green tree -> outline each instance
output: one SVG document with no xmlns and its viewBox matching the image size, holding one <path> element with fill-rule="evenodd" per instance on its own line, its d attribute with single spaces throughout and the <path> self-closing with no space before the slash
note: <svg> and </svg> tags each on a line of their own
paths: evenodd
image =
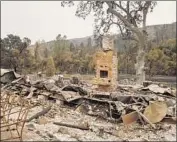
<svg viewBox="0 0 177 142">
<path fill-rule="evenodd" d="M 58 34 L 56 38 L 56 40 L 61 40 L 61 34 Z"/>
<path fill-rule="evenodd" d="M 146 62 L 148 69 L 148 73 L 150 76 L 150 77 L 154 75 L 175 75 L 176 73 L 176 51 L 175 53 L 176 47 L 176 43 L 175 39 L 168 39 L 170 40 L 165 40 L 158 45 L 150 49 L 150 50 L 147 54 Z"/>
<path fill-rule="evenodd" d="M 46 67 L 46 75 L 49 76 L 53 76 L 56 72 L 56 70 L 54 62 L 53 57 L 49 57 L 47 60 Z"/>
<path fill-rule="evenodd" d="M 23 38 L 23 42 L 27 44 L 28 47 L 31 43 L 31 40 L 29 38 L 25 37 Z"/>
<path fill-rule="evenodd" d="M 40 56 L 40 52 L 39 43 L 37 41 L 35 44 L 35 54 L 34 52 L 35 56 L 36 63 L 39 63 L 41 59 Z"/>
<path fill-rule="evenodd" d="M 57 65 L 57 70 L 59 67 L 60 71 L 70 70 L 70 65 L 69 67 L 71 60 L 72 62 L 71 55 L 72 55 L 71 50 L 71 43 L 67 40 L 65 39 L 68 38 L 64 35 L 62 39 L 61 37 L 63 36 L 59 35 L 60 39 L 59 40 L 55 40 L 53 53 L 53 57 L 55 62 L 56 67 Z"/>
<path fill-rule="evenodd" d="M 89 49 L 92 45 L 92 41 L 90 37 L 87 39 L 87 47 L 89 47 Z"/>
<path fill-rule="evenodd" d="M 35 61 L 35 67 L 37 72 L 40 71 L 41 64 L 42 60 L 40 56 L 40 47 L 39 42 L 36 42 L 35 45 L 34 55 Z"/>
<path fill-rule="evenodd" d="M 44 58 L 48 58 L 49 56 L 49 52 L 47 48 L 48 47 L 44 47 Z"/>
<path fill-rule="evenodd" d="M 34 56 L 33 56 L 29 50 L 25 50 L 25 53 L 21 56 L 22 68 L 22 73 L 24 74 L 33 73 L 35 70 L 35 65 L 36 65 Z"/>
<path fill-rule="evenodd" d="M 20 38 L 19 36 L 11 34 L 7 35 L 4 39 L 1 40 L 1 50 L 2 48 L 1 56 L 2 54 L 1 59 L 1 66 L 7 68 L 11 68 L 15 70 L 13 71 L 17 71 L 16 72 L 21 70 L 21 68 L 22 68 L 20 63 L 21 57 L 24 53 L 25 49 L 26 51 L 27 46 L 28 46 L 26 41 L 23 42 Z"/>
</svg>

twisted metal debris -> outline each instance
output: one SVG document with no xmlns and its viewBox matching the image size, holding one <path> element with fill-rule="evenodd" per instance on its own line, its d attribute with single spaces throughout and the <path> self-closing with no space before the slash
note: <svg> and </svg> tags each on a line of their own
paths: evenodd
<svg viewBox="0 0 177 142">
<path fill-rule="evenodd" d="M 13 140 L 15 139 L 23 141 L 22 140 L 22 135 L 24 126 L 27 116 L 30 106 L 30 105 L 29 101 L 23 99 L 23 98 L 8 91 L 4 91 L 2 92 L 1 93 L 1 112 L 0 119 L 1 121 L 0 125 L 1 135 L 1 140 Z"/>
</svg>

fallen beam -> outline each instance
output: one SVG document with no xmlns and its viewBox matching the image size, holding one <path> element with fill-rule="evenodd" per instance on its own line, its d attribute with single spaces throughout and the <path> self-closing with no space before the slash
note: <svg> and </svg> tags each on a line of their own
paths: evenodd
<svg viewBox="0 0 177 142">
<path fill-rule="evenodd" d="M 76 125 L 70 124 L 59 122 L 53 122 L 53 124 L 63 126 L 74 128 L 84 130 L 89 130 L 89 127 L 86 125 Z"/>
<path fill-rule="evenodd" d="M 31 120 L 39 118 L 39 116 L 41 116 L 47 113 L 51 108 L 51 106 L 48 106 L 48 107 L 44 109 L 40 112 L 39 112 L 32 116 L 28 119 L 27 118 L 26 122 L 30 122 Z"/>
</svg>

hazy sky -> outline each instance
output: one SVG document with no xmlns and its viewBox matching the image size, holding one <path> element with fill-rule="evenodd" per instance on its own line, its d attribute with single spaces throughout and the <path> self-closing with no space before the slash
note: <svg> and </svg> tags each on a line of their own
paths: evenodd
<svg viewBox="0 0 177 142">
<path fill-rule="evenodd" d="M 60 6 L 60 2 L 54 1 L 48 2 L 50 1 L 1 1 L 1 37 L 4 38 L 8 34 L 14 34 L 18 35 L 22 38 L 25 37 L 29 37 L 32 41 L 33 44 L 35 41 L 44 39 L 46 41 L 54 40 L 57 34 L 65 35 L 69 38 L 77 38 L 92 35 L 93 33 L 93 17 L 89 16 L 84 20 L 75 16 L 76 6 L 70 8 L 66 7 L 64 8 Z M 176 1 L 159 1 L 157 6 L 155 7 L 154 12 L 149 14 L 147 18 L 147 25 L 162 24 L 176 22 Z"/>
</svg>

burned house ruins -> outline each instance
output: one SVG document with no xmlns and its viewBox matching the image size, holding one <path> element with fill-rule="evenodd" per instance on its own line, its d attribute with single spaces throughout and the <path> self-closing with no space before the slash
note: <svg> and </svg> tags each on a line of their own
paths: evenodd
<svg viewBox="0 0 177 142">
<path fill-rule="evenodd" d="M 1 124 L 0 128 L 2 137 L 1 140 L 7 140 L 40 141 L 105 141 L 103 140 L 115 141 L 140 140 L 138 141 L 151 140 L 155 141 L 158 140 L 175 140 L 176 134 L 176 89 L 149 82 L 140 86 L 136 86 L 129 81 L 129 84 L 123 83 L 119 79 L 119 85 L 117 82 L 118 77 L 117 70 L 117 53 L 114 47 L 114 40 L 108 36 L 105 36 L 102 42 L 103 45 L 100 51 L 96 52 L 96 64 L 95 68 L 96 72 L 95 77 L 92 84 L 90 79 L 81 79 L 74 77 L 68 79 L 62 75 L 55 75 L 50 77 L 38 76 L 40 74 L 24 75 L 17 76 L 14 72 L 8 71 L 1 74 Z M 169 135 L 171 137 L 165 137 Z"/>
</svg>

